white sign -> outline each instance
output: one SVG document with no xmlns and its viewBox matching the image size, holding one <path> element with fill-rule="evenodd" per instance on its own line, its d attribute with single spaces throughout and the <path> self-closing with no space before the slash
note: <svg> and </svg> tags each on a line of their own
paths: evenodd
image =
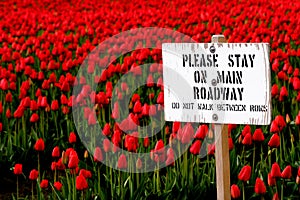
<svg viewBox="0 0 300 200">
<path fill-rule="evenodd" d="M 163 65 L 164 95 L 164 100 L 165 120 L 170 121 L 177 121 L 226 124 L 246 124 L 265 125 L 270 124 L 271 118 L 270 72 L 269 59 L 269 44 L 263 43 L 166 43 L 162 45 Z"/>
</svg>

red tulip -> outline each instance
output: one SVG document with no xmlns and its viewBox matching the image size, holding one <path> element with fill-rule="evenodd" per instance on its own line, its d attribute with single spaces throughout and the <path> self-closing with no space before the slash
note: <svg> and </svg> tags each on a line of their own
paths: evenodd
<svg viewBox="0 0 300 200">
<path fill-rule="evenodd" d="M 157 142 L 155 146 L 154 151 L 157 152 L 162 153 L 164 150 L 164 144 L 162 139 L 161 139 L 158 141 Z"/>
<path fill-rule="evenodd" d="M 271 173 L 268 173 L 268 185 L 271 186 L 275 186 L 276 184 L 276 179 L 273 177 L 272 177 Z"/>
<path fill-rule="evenodd" d="M 242 144 L 247 145 L 251 145 L 252 143 L 252 138 L 251 133 L 246 133 L 246 134 L 243 140 L 242 139 Z"/>
<path fill-rule="evenodd" d="M 236 199 L 240 197 L 240 191 L 239 187 L 235 184 L 234 183 L 231 187 L 231 191 L 230 189 L 231 193 L 231 197 L 234 199 Z"/>
<path fill-rule="evenodd" d="M 149 93 L 148 97 L 150 101 L 151 99 L 151 102 L 154 98 L 155 94 L 152 92 L 153 93 Z"/>
<path fill-rule="evenodd" d="M 103 161 L 103 157 L 102 150 L 101 151 L 100 147 L 96 147 L 94 151 L 94 160 L 95 162 L 99 162 Z"/>
<path fill-rule="evenodd" d="M 174 152 L 172 148 L 169 148 L 167 152 L 166 166 L 172 165 L 173 166 L 175 161 L 174 154 Z"/>
<path fill-rule="evenodd" d="M 50 86 L 50 84 L 48 80 L 44 80 L 42 84 L 42 89 L 45 90 L 49 90 Z"/>
<path fill-rule="evenodd" d="M 6 113 L 6 118 L 10 118 L 11 116 L 11 112 L 9 108 L 7 108 Z"/>
<path fill-rule="evenodd" d="M 228 124 L 228 133 L 231 133 L 232 130 L 236 129 L 237 125 L 235 124 Z"/>
<path fill-rule="evenodd" d="M 271 148 L 275 148 L 279 147 L 280 143 L 280 136 L 279 138 L 278 134 L 274 133 L 270 139 L 268 143 L 268 144 Z"/>
<path fill-rule="evenodd" d="M 103 130 L 102 131 L 103 135 L 107 136 L 111 134 L 110 128 L 110 124 L 108 123 L 107 122 L 104 126 Z"/>
<path fill-rule="evenodd" d="M 21 118 L 24 114 L 25 108 L 23 106 L 19 106 L 15 112 L 14 113 L 14 118 Z M 36 117 L 35 118 L 36 120 Z"/>
<path fill-rule="evenodd" d="M 86 178 L 91 178 L 92 176 L 92 175 L 91 171 L 85 169 L 81 169 L 79 173 L 79 175 L 81 175 L 85 177 Z"/>
<path fill-rule="evenodd" d="M 67 114 L 69 113 L 69 108 L 67 106 L 63 106 L 62 109 L 62 113 L 66 115 Z"/>
<path fill-rule="evenodd" d="M 10 92 L 8 92 L 5 97 L 5 100 L 7 103 L 11 103 L 13 99 L 12 98 L 12 93 Z"/>
<path fill-rule="evenodd" d="M 290 179 L 292 176 L 292 169 L 290 165 L 287 165 L 289 166 L 285 166 L 287 167 L 282 171 L 281 176 L 283 179 Z"/>
<path fill-rule="evenodd" d="M 135 93 L 132 95 L 132 102 L 135 103 L 136 101 L 140 101 L 140 97 L 139 94 Z"/>
<path fill-rule="evenodd" d="M 69 157 L 68 168 L 73 169 L 77 167 L 78 167 L 79 159 L 77 154 L 75 150 L 73 150 L 72 152 L 71 150 Z"/>
<path fill-rule="evenodd" d="M 149 116 L 155 116 L 157 112 L 156 105 L 150 105 L 149 108 Z"/>
<path fill-rule="evenodd" d="M 6 79 L 2 79 L 0 82 L 0 89 L 5 91 L 8 90 L 8 81 Z"/>
<path fill-rule="evenodd" d="M 164 93 L 162 92 L 161 91 L 158 95 L 157 100 L 157 104 L 164 104 Z"/>
<path fill-rule="evenodd" d="M 124 143 L 125 149 L 126 147 L 128 151 L 132 152 L 136 152 L 136 151 L 138 147 L 138 139 L 135 137 L 130 135 L 126 135 L 125 137 L 125 141 Z"/>
<path fill-rule="evenodd" d="M 296 125 L 300 125 L 300 115 L 297 115 L 295 119 L 295 123 Z M 299 92 L 299 94 L 300 94 L 300 93 Z"/>
<path fill-rule="evenodd" d="M 34 149 L 37 151 L 44 151 L 45 147 L 45 144 L 43 139 L 41 138 L 39 138 L 36 142 L 34 146 Z"/>
<path fill-rule="evenodd" d="M 264 139 L 265 139 L 261 128 L 259 128 L 255 130 L 252 137 L 253 141 L 260 142 L 264 141 Z"/>
<path fill-rule="evenodd" d="M 286 98 L 288 95 L 288 91 L 286 87 L 284 86 L 283 85 L 280 91 L 280 95 L 279 93 L 280 97 L 279 95 L 279 101 L 283 101 L 285 96 Z"/>
<path fill-rule="evenodd" d="M 150 144 L 150 141 L 148 137 L 145 137 L 143 141 L 143 145 L 146 149 Z"/>
<path fill-rule="evenodd" d="M 53 171 L 57 170 L 57 163 L 55 161 L 51 163 L 51 170 Z"/>
<path fill-rule="evenodd" d="M 65 170 L 66 167 L 65 166 L 63 162 L 62 163 L 62 158 L 60 158 L 56 163 L 56 169 L 59 170 Z"/>
<path fill-rule="evenodd" d="M 286 123 L 284 117 L 281 115 L 277 115 L 274 120 L 276 123 L 280 131 L 282 131 L 282 130 L 286 125 Z"/>
<path fill-rule="evenodd" d="M 271 176 L 274 178 L 280 178 L 281 176 L 280 168 L 278 164 L 278 162 L 277 164 L 276 162 L 272 164 L 271 172 Z"/>
<path fill-rule="evenodd" d="M 293 80 L 293 84 L 292 82 L 294 90 L 300 90 L 300 79 L 298 77 L 294 77 Z"/>
<path fill-rule="evenodd" d="M 48 106 L 47 99 L 48 98 L 44 96 L 44 98 L 43 96 L 40 103 L 40 107 L 43 107 L 44 108 Z"/>
<path fill-rule="evenodd" d="M 230 136 L 228 139 L 228 144 L 230 152 L 232 149 L 233 151 L 234 145 L 233 140 Z"/>
<path fill-rule="evenodd" d="M 208 126 L 204 124 L 202 125 L 200 125 L 197 130 L 195 134 L 195 138 L 202 140 L 205 138 L 208 133 Z"/>
<path fill-rule="evenodd" d="M 55 146 L 53 149 L 52 153 L 52 157 L 56 157 L 56 158 L 60 157 L 60 150 L 58 146 Z"/>
<path fill-rule="evenodd" d="M 39 118 L 38 114 L 34 113 L 33 113 L 30 118 L 30 122 L 34 123 L 38 121 L 39 119 Z"/>
<path fill-rule="evenodd" d="M 103 148 L 105 152 L 109 152 L 111 148 L 111 144 L 110 139 L 109 141 L 106 137 L 103 141 Z"/>
<path fill-rule="evenodd" d="M 79 190 L 84 190 L 88 188 L 88 184 L 86 178 L 84 176 L 80 175 L 76 177 L 76 189 Z"/>
<path fill-rule="evenodd" d="M 247 165 L 243 167 L 240 172 L 238 176 L 238 179 L 242 181 L 248 181 L 250 179 L 251 175 L 251 166 Z"/>
<path fill-rule="evenodd" d="M 66 96 L 63 94 L 62 94 L 60 98 L 60 101 L 62 105 L 64 105 L 68 104 L 68 100 Z"/>
<path fill-rule="evenodd" d="M 53 185 L 56 190 L 61 191 L 62 185 L 62 183 L 57 181 L 56 182 L 55 181 Z"/>
<path fill-rule="evenodd" d="M 51 110 L 54 111 L 58 110 L 59 108 L 58 100 L 53 100 L 51 104 Z"/>
<path fill-rule="evenodd" d="M 30 171 L 29 178 L 31 180 L 36 180 L 38 178 L 38 174 L 39 174 L 37 170 L 35 169 L 34 169 Z"/>
<path fill-rule="evenodd" d="M 97 122 L 96 118 L 94 113 L 90 113 L 89 117 L 88 118 L 88 125 L 95 125 Z"/>
<path fill-rule="evenodd" d="M 142 161 L 139 157 L 136 162 L 136 167 L 137 169 L 141 169 L 143 166 L 143 165 Z"/>
<path fill-rule="evenodd" d="M 272 200 L 280 200 L 277 192 L 273 195 Z"/>
<path fill-rule="evenodd" d="M 120 169 L 126 169 L 127 167 L 127 160 L 125 155 L 123 154 L 121 154 L 118 160 L 117 167 Z"/>
<path fill-rule="evenodd" d="M 266 188 L 264 182 L 259 178 L 257 178 L 255 184 L 255 189 L 254 187 L 255 193 L 260 194 L 265 194 L 266 192 Z"/>
<path fill-rule="evenodd" d="M 172 133 L 176 133 L 179 129 L 181 125 L 181 123 L 179 122 L 173 122 L 172 129 Z"/>
<path fill-rule="evenodd" d="M 71 144 L 76 143 L 77 138 L 75 133 L 73 132 L 71 132 L 69 136 L 69 143 Z"/>
<path fill-rule="evenodd" d="M 135 113 L 139 113 L 142 112 L 142 105 L 140 101 L 136 101 L 134 104 L 133 108 L 133 112 Z"/>
<path fill-rule="evenodd" d="M 48 180 L 47 179 L 43 179 L 40 184 L 40 186 L 43 190 L 44 189 L 48 188 Z"/>
<path fill-rule="evenodd" d="M 208 151 L 207 149 L 208 155 L 214 155 L 215 151 L 215 145 L 213 144 L 208 144 L 207 147 Z"/>
<path fill-rule="evenodd" d="M 15 164 L 14 169 L 14 174 L 17 175 L 21 175 L 23 173 L 22 170 L 22 164 Z"/>
<path fill-rule="evenodd" d="M 245 138 L 246 134 L 250 133 L 251 136 L 251 127 L 248 125 L 247 125 L 243 128 L 242 135 L 243 136 L 244 136 Z"/>
<path fill-rule="evenodd" d="M 35 100 L 31 100 L 30 103 L 30 109 L 31 111 L 35 111 L 38 110 L 39 107 L 38 106 L 36 101 Z"/>
<path fill-rule="evenodd" d="M 200 140 L 196 140 L 191 146 L 190 149 L 190 153 L 195 154 L 193 155 L 198 155 L 200 153 L 201 145 L 201 141 Z"/>
<path fill-rule="evenodd" d="M 194 130 L 191 124 L 192 123 L 187 123 L 183 128 L 182 130 L 182 134 L 181 141 L 183 144 L 187 144 L 191 142 L 194 136 Z"/>
</svg>

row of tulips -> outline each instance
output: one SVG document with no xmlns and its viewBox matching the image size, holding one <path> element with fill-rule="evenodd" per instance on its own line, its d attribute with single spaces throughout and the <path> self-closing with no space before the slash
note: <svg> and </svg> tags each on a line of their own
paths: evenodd
<svg viewBox="0 0 300 200">
<path fill-rule="evenodd" d="M 183 1 L 165 2 L 149 1 L 145 3 L 138 1 L 127 2 L 89 1 L 50 2 L 42 0 L 32 1 L 6 1 L 0 4 L 0 152 L 0 166 L 12 166 L 12 171 L 4 171 L 4 176 L 16 181 L 16 190 L 12 191 L 12 196 L 17 199 L 126 199 L 149 198 L 176 199 L 199 198 L 203 199 L 216 197 L 216 180 L 214 150 L 214 142 L 215 138 L 213 125 L 172 122 L 165 122 L 163 118 L 164 92 L 163 88 L 161 42 L 176 42 L 178 38 L 170 39 L 160 33 L 149 35 L 145 41 L 138 41 L 144 35 L 136 34 L 135 40 L 121 38 L 98 56 L 91 52 L 99 44 L 117 33 L 140 27 L 163 27 L 176 30 L 191 37 L 196 42 L 210 42 L 212 34 L 224 34 L 229 42 L 269 42 L 271 47 L 270 58 L 272 70 L 272 122 L 270 126 L 228 125 L 228 140 L 230 149 L 231 187 L 231 198 L 250 199 L 295 199 L 299 198 L 300 134 L 300 118 L 299 103 L 300 99 L 299 60 L 300 53 L 299 26 L 298 18 L 300 6 L 298 2 L 241 1 L 215 1 L 211 2 Z M 137 158 L 126 155 L 124 151 L 135 153 L 148 153 Z M 136 49 L 114 58 L 114 55 L 126 48 Z M 153 171 L 145 173 L 129 173 L 133 171 L 142 172 L 149 166 L 154 166 Z M 146 83 L 134 91 L 130 91 L 143 79 Z M 90 59 L 88 65 L 82 61 L 89 55 Z M 102 66 L 110 60 L 108 67 Z M 105 166 L 104 161 L 114 167 Z M 97 88 L 93 89 L 93 84 L 97 84 Z M 77 93 L 73 91 L 74 87 L 78 89 Z M 85 141 L 91 141 L 88 146 Z M 148 125 L 152 128 L 145 129 Z"/>
</svg>

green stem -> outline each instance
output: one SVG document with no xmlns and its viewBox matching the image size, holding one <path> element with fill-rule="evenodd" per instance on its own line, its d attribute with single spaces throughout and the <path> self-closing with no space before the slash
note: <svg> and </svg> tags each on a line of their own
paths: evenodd
<svg viewBox="0 0 300 200">
<path fill-rule="evenodd" d="M 32 194 L 32 200 L 34 199 L 34 195 L 33 184 L 33 180 L 32 182 L 32 186 L 31 190 Z"/>
<path fill-rule="evenodd" d="M 112 177 L 113 179 L 112 173 L 112 169 L 110 166 L 110 184 L 111 194 L 111 198 L 114 199 L 114 195 L 113 186 L 113 182 Z M 107 167 L 106 166 L 106 168 L 107 168 Z"/>
<path fill-rule="evenodd" d="M 17 174 L 17 200 L 19 199 L 19 179 L 18 181 L 19 178 Z"/>
<path fill-rule="evenodd" d="M 256 146 L 254 142 L 253 156 L 252 170 L 252 174 L 254 174 L 255 160 L 255 158 L 256 154 L 255 156 L 256 152 Z"/>
<path fill-rule="evenodd" d="M 271 156 L 270 147 L 268 147 L 268 152 L 270 152 L 270 154 L 268 156 L 269 168 L 271 168 Z"/>
<path fill-rule="evenodd" d="M 157 168 L 156 173 L 156 180 L 157 188 L 157 192 L 160 193 L 160 184 L 159 177 L 160 179 L 159 175 L 159 171 Z"/>
<path fill-rule="evenodd" d="M 284 195 L 283 197 L 284 185 L 284 181 L 283 179 L 281 186 L 281 198 L 279 199 L 283 200 L 284 198 L 283 199 Z"/>
<path fill-rule="evenodd" d="M 100 194 L 101 189 L 100 186 L 100 166 L 97 167 L 98 175 L 98 193 Z"/>
<path fill-rule="evenodd" d="M 73 174 L 72 172 L 73 178 L 73 199 L 76 199 L 76 192 L 77 194 L 76 187 L 76 179 L 75 168 Z"/>
<path fill-rule="evenodd" d="M 22 146 L 26 146 L 24 147 L 27 148 L 26 135 L 26 127 L 25 118 L 23 115 L 22 119 L 22 123 L 23 135 L 22 134 L 23 138 L 22 136 L 23 140 L 22 142 L 23 142 Z"/>
<path fill-rule="evenodd" d="M 242 190 L 243 200 L 245 200 L 245 190 L 244 181 L 242 184 Z"/>
<path fill-rule="evenodd" d="M 40 184 L 40 178 L 41 174 L 40 169 L 40 154 L 38 151 L 38 181 Z"/>
</svg>

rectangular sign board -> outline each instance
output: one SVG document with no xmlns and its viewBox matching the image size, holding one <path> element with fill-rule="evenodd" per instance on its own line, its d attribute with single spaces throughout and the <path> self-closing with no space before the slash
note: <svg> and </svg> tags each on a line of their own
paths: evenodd
<svg viewBox="0 0 300 200">
<path fill-rule="evenodd" d="M 164 108 L 166 121 L 178 121 L 208 123 L 229 124 L 242 124 L 265 125 L 270 124 L 271 118 L 270 70 L 269 55 L 269 44 L 265 43 L 166 43 L 162 44 L 163 65 L 164 95 Z"/>
</svg>

